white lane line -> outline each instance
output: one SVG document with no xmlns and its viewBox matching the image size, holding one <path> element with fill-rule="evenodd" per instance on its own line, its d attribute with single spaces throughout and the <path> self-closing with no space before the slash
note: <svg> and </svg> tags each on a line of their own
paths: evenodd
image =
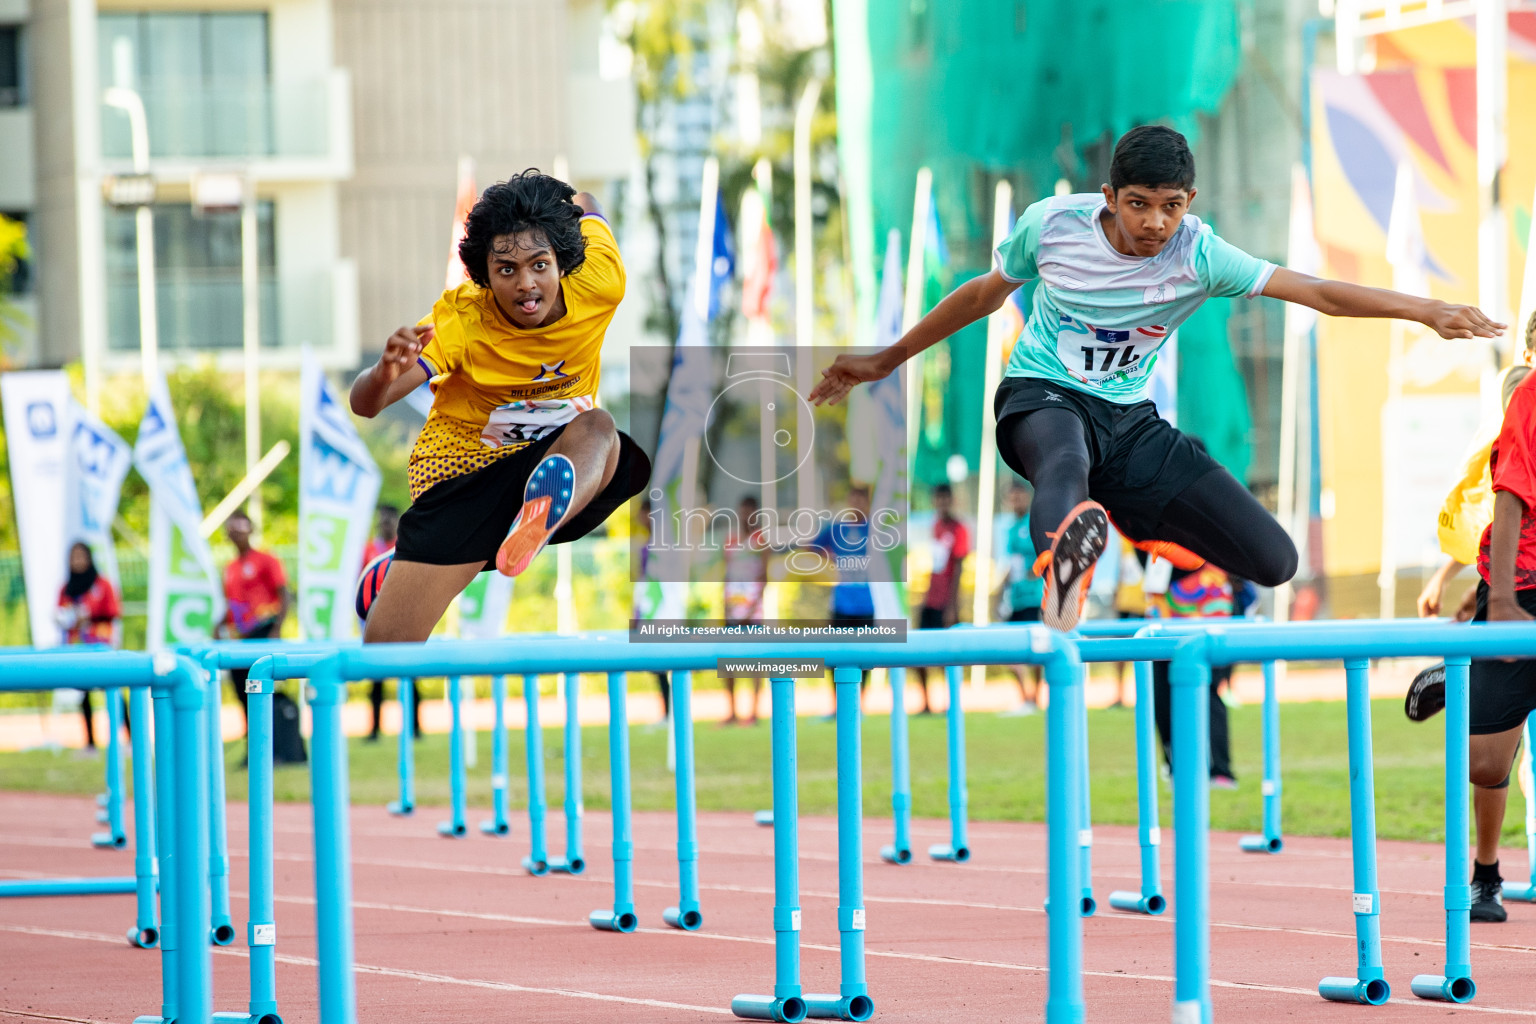
<svg viewBox="0 0 1536 1024">
<path fill-rule="evenodd" d="M 353 968 L 359 973 L 506 992 L 547 995 L 576 999 L 732 1016 L 728 1009 L 662 1000 L 614 995 L 583 990 L 540 986 L 528 986 L 507 982 L 460 978 L 444 974 L 358 963 Z M 122 937 L 96 933 L 0 924 L 0 931 L 123 945 Z M 277 962 L 299 966 L 316 967 L 319 962 L 314 958 L 277 954 Z M 231 946 L 213 949 L 215 954 L 247 958 L 247 951 Z M 49 1019 L 73 1021 L 77 1018 L 58 1017 Z M 86 1020 L 83 1024 L 97 1024 Z"/>
</svg>

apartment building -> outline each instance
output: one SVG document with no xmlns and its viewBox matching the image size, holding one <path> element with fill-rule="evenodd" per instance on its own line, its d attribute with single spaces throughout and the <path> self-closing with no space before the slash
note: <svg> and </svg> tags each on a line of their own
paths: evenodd
<svg viewBox="0 0 1536 1024">
<path fill-rule="evenodd" d="M 17 284 L 33 326 L 18 357 L 24 365 L 59 365 L 96 352 L 107 373 L 138 368 L 141 342 L 140 204 L 149 199 L 158 348 L 163 361 L 210 357 L 234 365 L 241 359 L 252 249 L 261 363 L 270 369 L 295 365 L 306 346 L 333 367 L 354 367 L 396 327 L 421 315 L 442 287 L 459 157 L 474 157 L 481 185 L 529 166 L 568 166 L 579 183 L 595 185 L 629 174 L 634 103 L 628 80 L 603 80 L 597 60 L 603 0 L 544 3 L 516 0 L 0 0 L 0 212 L 27 222 L 34 259 Z"/>
</svg>

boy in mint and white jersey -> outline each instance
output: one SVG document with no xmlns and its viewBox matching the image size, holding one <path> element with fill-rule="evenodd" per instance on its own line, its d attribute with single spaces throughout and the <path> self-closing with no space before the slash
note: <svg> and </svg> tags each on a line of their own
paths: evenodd
<svg viewBox="0 0 1536 1024">
<path fill-rule="evenodd" d="M 1256 259 L 1220 239 L 1188 210 L 1196 194 L 1194 161 L 1183 136 L 1167 127 L 1141 125 L 1118 140 L 1109 181 L 1098 193 L 1050 198 L 1028 207 L 995 257 L 993 270 L 958 287 L 896 343 L 874 355 L 838 357 L 809 396 L 816 403 L 840 401 L 856 384 L 885 377 L 908 358 L 995 311 L 1020 284 L 1038 278 L 1031 312 L 994 399 L 999 452 L 1010 467 L 1035 487 L 1031 532 L 1040 555 L 1034 570 L 1047 580 L 1042 620 L 1063 632 L 1077 625 L 1095 565 L 1107 541 L 1109 517 L 1136 546 L 1192 570 L 1208 559 L 1231 574 L 1274 587 L 1294 575 L 1298 553 L 1282 528 L 1240 483 L 1186 436 L 1159 417 L 1147 394 L 1158 349 L 1207 297 L 1271 297 L 1307 305 L 1328 315 L 1395 318 L 1421 322 L 1446 338 L 1497 337 L 1504 328 L 1473 307 L 1311 277 Z"/>
</svg>

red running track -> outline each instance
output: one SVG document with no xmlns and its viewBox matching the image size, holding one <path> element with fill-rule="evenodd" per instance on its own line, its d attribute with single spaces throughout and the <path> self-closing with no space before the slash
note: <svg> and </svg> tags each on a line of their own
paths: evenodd
<svg viewBox="0 0 1536 1024">
<path fill-rule="evenodd" d="M 661 910 L 676 901 L 673 819 L 663 814 L 638 814 L 634 827 L 639 933 L 597 933 L 585 923 L 588 911 L 611 905 L 608 819 L 595 813 L 587 818 L 587 875 L 530 878 L 517 865 L 526 848 L 525 820 L 514 819 L 513 837 L 446 840 L 434 834 L 440 811 L 421 808 L 413 819 L 391 819 L 380 809 L 359 807 L 352 817 L 359 1017 L 364 1021 L 477 1022 L 491 1020 L 668 1022 L 728 1020 L 732 995 L 772 990 L 772 835 L 742 814 L 705 814 L 699 822 L 704 930 L 690 935 L 662 925 Z M 1314 992 L 1320 977 L 1354 972 L 1349 850 L 1346 840 L 1291 839 L 1280 856 L 1242 854 L 1233 835 L 1217 834 L 1212 845 L 1212 978 L 1216 1019 L 1228 1021 L 1414 1022 L 1536 1016 L 1536 906 L 1514 904 L 1508 924 L 1473 926 L 1476 1002 L 1463 1007 L 1420 1001 L 1409 992 L 1410 977 L 1442 968 L 1441 852 L 1427 844 L 1382 843 L 1383 953 L 1393 1001 L 1378 1008 L 1325 1003 Z M 1038 825 L 979 823 L 971 828 L 972 863 L 885 865 L 874 854 L 889 837 L 889 821 L 871 820 L 865 833 L 870 991 L 881 1022 L 1041 1020 L 1046 988 L 1044 829 Z M 131 896 L 98 896 L 0 901 L 0 1021 L 126 1021 L 158 1010 L 158 954 L 132 949 L 123 939 L 132 918 Z M 1172 917 L 1146 918 L 1105 909 L 1085 923 L 1085 985 L 1089 1021 L 1161 1022 L 1170 1016 Z M 89 800 L 0 793 L 0 877 L 131 873 L 130 854 L 89 848 L 94 806 Z M 317 1021 L 308 807 L 286 804 L 276 809 L 279 1010 L 290 1024 Z M 813 817 L 802 822 L 803 974 L 807 992 L 837 992 L 835 821 Z M 1095 885 L 1102 906 L 1112 888 L 1136 888 L 1135 831 L 1101 826 L 1095 832 Z M 245 961 L 239 944 L 214 955 L 216 1010 L 245 1009 Z M 244 935 L 246 862 L 239 851 L 232 862 L 232 910 L 238 933 Z M 920 820 L 913 828 L 916 849 L 948 839 L 943 823 Z M 230 822 L 232 849 L 244 849 L 243 806 Z M 1524 857 L 1506 855 L 1505 873 L 1525 872 Z M 564 835 L 559 815 L 550 816 L 550 835 Z"/>
</svg>

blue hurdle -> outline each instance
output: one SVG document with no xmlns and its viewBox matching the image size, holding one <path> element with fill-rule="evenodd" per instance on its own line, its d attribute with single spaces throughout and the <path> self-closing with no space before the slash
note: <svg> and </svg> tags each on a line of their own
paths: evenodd
<svg viewBox="0 0 1536 1024">
<path fill-rule="evenodd" d="M 1209 743 L 1205 705 L 1211 666 L 1282 659 L 1341 660 L 1355 663 L 1355 690 L 1363 690 L 1363 659 L 1378 657 L 1439 656 L 1446 657 L 1446 961 L 1442 974 L 1415 976 L 1410 989 L 1419 997 L 1465 1003 L 1476 995 L 1470 967 L 1468 815 L 1468 673 L 1470 657 L 1536 657 L 1536 631 L 1519 624 L 1460 625 L 1373 621 L 1262 626 L 1234 629 L 1208 626 L 1202 635 L 1186 635 L 1177 646 L 1172 665 L 1174 733 L 1174 773 L 1175 869 L 1181 905 L 1175 924 L 1175 1012 L 1192 1022 L 1210 1022 L 1208 871 L 1206 843 L 1209 823 L 1209 792 L 1204 783 Z M 1326 979 L 1319 992 L 1326 997 L 1366 1002 L 1389 995 L 1375 978 L 1367 940 L 1355 979 Z M 1377 893 L 1355 893 L 1357 933 L 1368 940 L 1380 911 Z M 1372 834 L 1370 803 L 1352 799 L 1355 834 Z M 1352 715 L 1352 747 L 1362 746 L 1368 725 Z M 1374 886 L 1374 859 L 1366 871 L 1357 859 L 1357 885 Z"/>
<path fill-rule="evenodd" d="M 155 722 L 154 783 L 160 813 L 154 818 L 159 834 L 161 919 L 157 934 L 162 963 L 162 1004 L 159 1016 L 140 1016 L 135 1024 L 207 1020 L 211 1012 L 211 952 L 205 941 L 184 941 L 185 936 L 201 936 L 209 914 L 207 867 L 209 801 L 205 707 L 208 686 L 206 673 L 190 659 L 166 653 L 151 655 L 113 652 L 16 655 L 0 659 L 0 691 L 19 692 L 69 687 L 106 690 L 129 687 L 136 698 L 151 692 Z M 146 733 L 151 701 L 135 700 L 134 712 L 141 725 L 134 735 Z M 139 802 L 150 789 L 145 768 L 145 787 L 135 793 Z M 147 757 L 135 757 L 136 772 Z M 136 822 L 149 819 L 147 814 L 135 813 Z"/>
<path fill-rule="evenodd" d="M 549 864 L 550 872 L 580 875 L 585 869 L 582 838 L 582 819 L 584 811 L 582 796 L 582 743 L 579 717 L 580 677 L 578 673 L 571 672 L 564 675 L 565 715 L 564 737 L 565 781 L 564 812 L 566 829 L 566 855 L 562 857 L 550 857 Z M 688 779 L 690 800 L 692 795 L 692 766 L 690 761 Z"/>
<path fill-rule="evenodd" d="M 322 1019 L 347 1024 L 355 1019 L 351 953 L 350 880 L 343 870 L 347 843 L 345 756 L 339 737 L 339 715 L 319 712 L 319 702 L 338 702 L 346 680 L 403 674 L 463 674 L 603 671 L 609 674 L 610 746 L 614 775 L 615 906 L 593 915 L 616 927 L 625 913 L 634 916 L 629 861 L 628 745 L 622 672 L 664 669 L 689 671 L 713 666 L 719 657 L 803 657 L 803 648 L 787 644 L 654 646 L 598 642 L 575 649 L 559 640 L 516 640 L 424 645 L 381 645 L 343 649 L 318 661 L 278 653 L 255 664 L 253 678 L 308 676 L 317 701 L 312 773 L 317 815 L 330 815 L 328 824 L 316 828 L 316 870 L 325 907 L 318 911 Z M 776 970 L 773 995 L 734 1000 L 738 1013 L 795 1022 L 812 1009 L 846 1019 L 860 1019 L 874 1007 L 863 987 L 862 873 L 844 861 L 841 876 L 842 985 L 837 996 L 803 996 L 799 978 L 799 908 L 794 767 L 793 681 L 773 680 L 775 724 Z M 828 656 L 841 689 L 856 692 L 858 673 L 867 668 L 952 663 L 1010 664 L 1022 661 L 1044 664 L 1055 696 L 1047 718 L 1062 765 L 1081 755 L 1081 732 L 1069 725 L 1081 717 L 1081 690 L 1076 684 L 1076 654 L 1070 642 L 1038 626 L 1005 630 L 937 633 L 903 645 L 841 644 Z M 1078 899 L 1077 833 L 1080 804 L 1067 771 L 1052 771 L 1048 807 L 1052 829 L 1050 889 L 1058 904 Z M 1051 1020 L 1081 1019 L 1081 919 L 1076 913 L 1052 917 Z M 856 850 L 861 811 L 857 799 L 857 703 L 853 698 L 841 702 L 839 745 L 840 793 L 840 851 Z"/>
<path fill-rule="evenodd" d="M 411 816 L 415 807 L 414 784 L 415 771 L 414 736 L 415 706 L 417 697 L 414 677 L 401 677 L 397 683 L 399 700 L 402 710 L 402 723 L 398 740 L 398 756 L 397 767 L 400 784 L 400 798 L 388 804 L 386 809 L 388 813 L 398 816 Z"/>
<path fill-rule="evenodd" d="M 107 824 L 107 831 L 92 834 L 91 841 L 95 847 L 120 849 L 126 846 L 127 838 L 123 823 L 123 780 L 124 754 L 120 738 L 123 727 L 123 709 L 121 692 L 107 689 L 103 694 L 108 720 L 105 785 L 106 789 L 101 800 L 103 805 L 98 815 L 99 823 Z"/>
<path fill-rule="evenodd" d="M 1529 881 L 1522 885 L 1505 884 L 1504 898 L 1524 902 L 1536 902 L 1536 777 L 1533 773 L 1533 761 L 1532 740 L 1536 738 L 1536 713 L 1527 719 L 1524 729 L 1524 744 L 1519 769 L 1520 784 L 1525 801 L 1525 822 L 1530 873 Z"/>
<path fill-rule="evenodd" d="M 530 852 L 520 863 L 530 875 L 541 876 L 549 872 L 549 857 L 546 850 L 545 829 L 546 793 L 544 777 L 543 737 L 539 707 L 539 683 L 537 675 L 522 676 L 526 715 L 525 741 L 528 782 L 528 812 L 530 831 Z"/>
<path fill-rule="evenodd" d="M 696 816 L 694 733 L 691 705 L 691 672 L 685 670 L 672 673 L 672 725 L 674 730 L 677 831 L 677 854 L 679 865 L 679 904 L 663 910 L 663 920 L 669 925 L 688 931 L 696 930 L 702 925 L 697 864 L 698 852 Z"/>
<path fill-rule="evenodd" d="M 948 805 L 951 829 L 951 843 L 929 846 L 930 859 L 960 863 L 966 863 L 971 857 L 967 836 L 968 789 L 966 770 L 964 721 L 961 697 L 962 689 L 962 669 L 955 664 L 945 668 L 949 702 L 946 712 L 948 766 Z"/>
</svg>

